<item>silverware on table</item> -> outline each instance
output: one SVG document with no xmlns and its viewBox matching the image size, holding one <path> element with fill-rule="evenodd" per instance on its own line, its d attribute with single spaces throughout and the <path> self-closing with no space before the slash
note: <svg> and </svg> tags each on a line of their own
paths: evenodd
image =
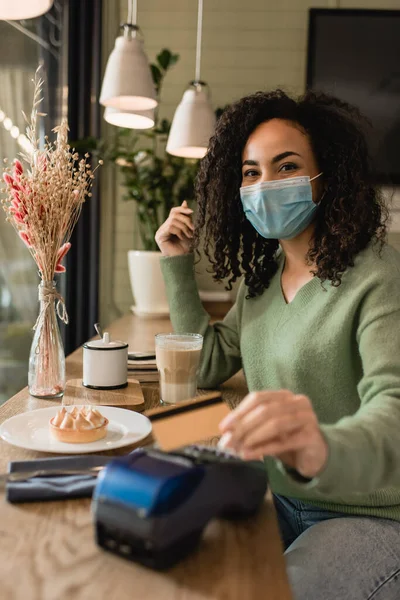
<svg viewBox="0 0 400 600">
<path fill-rule="evenodd" d="M 0 489 L 5 487 L 7 483 L 19 482 L 26 481 L 33 478 L 40 477 L 74 476 L 81 475 L 89 475 L 96 476 L 106 466 L 104 465 L 87 468 L 77 469 L 47 469 L 24 471 L 0 474 Z"/>
</svg>

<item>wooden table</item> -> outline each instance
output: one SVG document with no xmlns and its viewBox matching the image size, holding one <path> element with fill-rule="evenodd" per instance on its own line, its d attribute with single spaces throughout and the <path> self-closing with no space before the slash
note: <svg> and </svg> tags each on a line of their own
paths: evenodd
<svg viewBox="0 0 400 600">
<path fill-rule="evenodd" d="M 11 505 L 2 499 L 0 518 L 0 599 L 5 600 L 203 600 L 209 599 L 240 600 L 289 600 L 291 596 L 287 581 L 281 545 L 272 500 L 269 493 L 259 516 L 247 522 L 236 524 L 219 521 L 209 523 L 198 551 L 170 571 L 158 573 L 124 560 L 102 550 L 95 545 L 89 499 Z M 114 337 L 130 341 L 130 350 L 154 350 L 154 333 L 172 331 L 169 320 L 149 321 L 128 315 L 115 322 L 109 329 Z M 34 399 L 25 388 L 0 408 L 0 422 L 18 413 L 59 404 L 59 402 Z M 0 440 L 1 463 L 0 468 L 3 473 L 9 461 L 36 458 L 44 454 L 16 448 Z M 224 398 L 233 407 L 246 393 L 245 381 L 240 374 L 222 386 Z M 67 360 L 67 378 L 82 377 L 82 350 L 77 350 Z M 144 389 L 146 410 L 158 405 L 158 390 L 155 384 L 145 384 Z"/>
</svg>

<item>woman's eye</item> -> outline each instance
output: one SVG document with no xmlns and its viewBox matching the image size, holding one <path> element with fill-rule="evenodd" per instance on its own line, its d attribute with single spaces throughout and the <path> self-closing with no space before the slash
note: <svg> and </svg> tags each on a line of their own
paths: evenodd
<svg viewBox="0 0 400 600">
<path fill-rule="evenodd" d="M 244 177 L 255 177 L 259 175 L 259 173 L 257 171 L 253 170 L 248 170 L 244 172 Z"/>
<path fill-rule="evenodd" d="M 294 163 L 285 163 L 279 168 L 279 172 L 285 172 L 294 170 L 298 168 L 298 166 Z"/>
</svg>

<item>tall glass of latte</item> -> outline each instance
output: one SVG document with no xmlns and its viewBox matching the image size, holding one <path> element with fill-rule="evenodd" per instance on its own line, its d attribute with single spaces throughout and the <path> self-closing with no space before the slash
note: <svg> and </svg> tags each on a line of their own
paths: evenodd
<svg viewBox="0 0 400 600">
<path fill-rule="evenodd" d="M 175 404 L 194 397 L 197 389 L 197 375 L 200 362 L 200 358 L 203 342 L 203 337 L 199 334 L 190 334 L 159 334 L 155 336 L 156 354 L 156 361 L 160 379 L 160 397 L 162 402 L 168 404 Z"/>
</svg>

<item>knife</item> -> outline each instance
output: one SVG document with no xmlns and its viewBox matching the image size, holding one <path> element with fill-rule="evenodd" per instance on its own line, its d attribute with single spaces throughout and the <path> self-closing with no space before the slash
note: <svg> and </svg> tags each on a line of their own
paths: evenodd
<svg viewBox="0 0 400 600">
<path fill-rule="evenodd" d="M 22 482 L 33 478 L 42 477 L 52 477 L 67 476 L 88 475 L 97 476 L 106 465 L 101 465 L 88 468 L 76 469 L 40 469 L 0 474 L 0 489 L 2 489 L 9 483 Z"/>
</svg>

